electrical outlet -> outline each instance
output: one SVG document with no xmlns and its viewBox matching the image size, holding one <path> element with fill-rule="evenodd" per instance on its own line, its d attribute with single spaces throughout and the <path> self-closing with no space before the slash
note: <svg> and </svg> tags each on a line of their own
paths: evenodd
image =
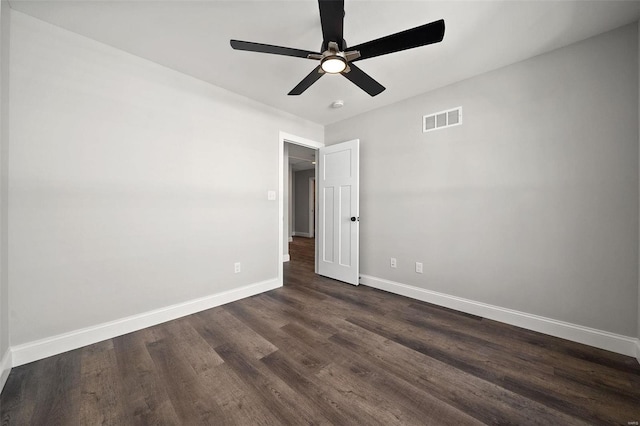
<svg viewBox="0 0 640 426">
<path fill-rule="evenodd" d="M 235 264 L 234 262 L 234 272 L 236 273 L 240 273 L 241 271 L 241 264 L 240 262 L 236 262 Z"/>
<path fill-rule="evenodd" d="M 390 258 L 390 264 L 391 268 L 396 268 L 397 266 L 397 262 L 396 258 L 392 258 L 394 257 Z"/>
<path fill-rule="evenodd" d="M 416 273 L 423 273 L 423 263 L 419 262 L 416 262 L 415 265 L 415 269 Z"/>
</svg>

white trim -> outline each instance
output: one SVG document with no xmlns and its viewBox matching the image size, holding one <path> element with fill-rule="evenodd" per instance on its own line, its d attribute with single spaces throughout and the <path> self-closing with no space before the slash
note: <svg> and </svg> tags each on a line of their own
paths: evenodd
<svg viewBox="0 0 640 426">
<path fill-rule="evenodd" d="M 289 242 L 293 242 L 293 236 L 290 236 L 288 239 Z M 293 233 L 294 235 L 295 237 L 295 232 Z"/>
<path fill-rule="evenodd" d="M 11 349 L 7 349 L 1 359 L 0 364 L 0 393 L 1 393 L 9 375 L 11 370 L 12 362 L 12 353 Z"/>
<path fill-rule="evenodd" d="M 318 275 L 319 253 L 319 246 L 320 240 L 322 236 L 315 238 L 314 257 L 314 273 Z M 316 154 L 315 177 L 316 206 L 315 207 L 317 213 L 317 206 L 318 182 L 319 166 L 318 162 L 319 158 L 319 149 Z M 317 234 L 318 226 L 318 216 L 316 213 L 315 217 L 314 228 L 314 234 Z"/>
<path fill-rule="evenodd" d="M 277 278 L 268 280 L 231 290 L 177 304 L 124 318 L 35 341 L 11 347 L 12 357 L 12 363 L 14 367 L 68 351 L 145 328 L 208 309 L 281 287 Z"/>
<path fill-rule="evenodd" d="M 629 356 L 638 356 L 638 339 L 592 328 L 513 310 L 445 294 L 387 280 L 361 274 L 360 283 L 371 287 L 434 304 L 535 331 Z"/>
<path fill-rule="evenodd" d="M 287 158 L 288 166 L 288 187 L 287 191 L 288 221 L 288 237 L 290 243 L 293 239 L 295 227 L 295 172 L 293 171 L 293 167 L 289 162 L 289 158 Z M 286 252 L 289 253 L 289 248 L 288 246 Z"/>
<path fill-rule="evenodd" d="M 309 230 L 308 235 L 309 239 L 314 237 L 315 229 L 314 213 L 315 207 L 314 199 L 316 178 L 314 172 L 314 176 L 309 178 L 308 198 L 309 202 L 309 211 L 308 224 Z"/>
<path fill-rule="evenodd" d="M 324 148 L 325 144 L 324 143 L 318 142 L 281 131 L 279 134 L 281 141 L 286 142 L 293 143 L 293 144 L 305 146 L 314 149 Z"/>
<path fill-rule="evenodd" d="M 307 232 L 293 232 L 294 236 L 300 237 L 311 238 L 314 236 Z"/>
<path fill-rule="evenodd" d="M 290 260 L 290 254 L 286 254 L 282 255 L 282 262 L 289 262 Z"/>
<path fill-rule="evenodd" d="M 638 339 L 636 339 L 636 343 L 635 347 L 636 355 L 635 355 L 638 362 L 639 364 L 640 362 L 640 338 Z"/>
<path fill-rule="evenodd" d="M 278 195 L 279 193 L 278 214 L 278 259 L 281 259 L 284 252 L 284 201 L 283 197 L 284 189 L 284 144 L 287 142 L 308 147 L 314 149 L 318 149 L 324 147 L 324 143 L 317 142 L 301 137 L 280 131 L 278 145 Z M 281 287 L 283 284 L 283 262 L 278 262 L 278 281 Z"/>
</svg>

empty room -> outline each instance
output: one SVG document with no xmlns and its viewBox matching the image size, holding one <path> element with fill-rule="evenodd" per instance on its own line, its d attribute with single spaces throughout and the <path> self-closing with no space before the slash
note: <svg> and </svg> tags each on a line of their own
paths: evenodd
<svg viewBox="0 0 640 426">
<path fill-rule="evenodd" d="M 0 0 L 0 425 L 241 425 L 640 424 L 640 1 L 168 0 Z"/>
</svg>

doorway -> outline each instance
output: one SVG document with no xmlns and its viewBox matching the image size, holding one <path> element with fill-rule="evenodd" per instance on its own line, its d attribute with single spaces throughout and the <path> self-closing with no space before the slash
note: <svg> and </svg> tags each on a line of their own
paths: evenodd
<svg viewBox="0 0 640 426">
<path fill-rule="evenodd" d="M 311 183 L 315 182 L 316 170 L 316 160 L 317 150 L 299 145 L 287 143 L 288 160 L 291 172 L 288 198 L 289 228 L 289 260 L 294 262 L 293 256 L 296 254 L 310 261 L 310 271 L 315 271 L 313 260 L 315 256 L 314 247 L 314 233 L 315 225 L 313 217 L 313 198 L 315 190 Z M 302 251 L 298 251 L 302 247 L 306 248 Z M 309 261 L 306 266 L 309 267 Z"/>
<path fill-rule="evenodd" d="M 280 258 L 278 262 L 278 279 L 281 286 L 283 283 L 283 263 L 289 261 L 289 238 L 293 236 L 294 221 L 293 208 L 292 203 L 296 201 L 289 196 L 294 192 L 290 185 L 293 179 L 293 171 L 289 159 L 289 149 L 295 152 L 299 147 L 309 149 L 316 151 L 320 148 L 324 148 L 324 144 L 304 138 L 282 132 L 280 132 L 279 139 L 279 237 L 279 250 Z M 317 273 L 317 240 L 314 245 L 314 272 Z M 315 237 L 316 222 L 314 218 L 313 228 Z M 313 164 L 313 170 L 317 165 Z"/>
</svg>

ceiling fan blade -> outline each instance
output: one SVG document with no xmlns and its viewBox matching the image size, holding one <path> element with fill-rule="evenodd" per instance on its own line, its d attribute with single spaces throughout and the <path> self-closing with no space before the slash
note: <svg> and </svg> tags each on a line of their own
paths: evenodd
<svg viewBox="0 0 640 426">
<path fill-rule="evenodd" d="M 324 75 L 324 72 L 321 72 L 321 68 L 322 67 L 318 66 L 309 74 L 293 89 L 287 95 L 299 95 L 301 94 L 320 78 Z"/>
<path fill-rule="evenodd" d="M 275 54 L 294 57 L 307 58 L 310 54 L 315 55 L 319 53 L 299 49 L 284 47 L 245 41 L 234 40 L 230 40 L 231 47 L 236 50 L 240 50 L 264 53 Z"/>
<path fill-rule="evenodd" d="M 342 75 L 373 97 L 379 94 L 386 89 L 380 84 L 375 80 L 355 65 L 351 63 L 349 64 L 350 72 L 346 73 L 342 73 Z"/>
<path fill-rule="evenodd" d="M 440 42 L 444 39 L 445 25 L 444 20 L 441 19 L 427 24 L 374 40 L 355 46 L 349 47 L 349 51 L 359 51 L 361 56 L 353 61 L 355 61 L 374 57 L 404 50 Z"/>
<path fill-rule="evenodd" d="M 343 31 L 344 9 L 344 0 L 318 0 L 323 37 L 323 47 L 324 49 L 329 42 L 336 42 L 338 45 L 340 50 L 343 50 Z"/>
</svg>

